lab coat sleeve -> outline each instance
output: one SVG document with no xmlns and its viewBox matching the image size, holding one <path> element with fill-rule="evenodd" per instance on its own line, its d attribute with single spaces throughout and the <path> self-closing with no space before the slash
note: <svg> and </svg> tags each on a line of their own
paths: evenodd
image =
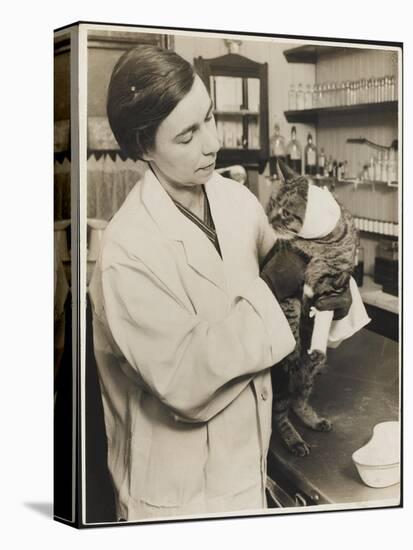
<svg viewBox="0 0 413 550">
<path fill-rule="evenodd" d="M 293 350 L 295 342 L 287 321 L 269 289 L 261 279 L 255 279 L 247 289 L 236 298 L 227 316 L 218 322 L 210 323 L 186 308 L 156 276 L 140 261 L 134 260 L 127 263 L 113 265 L 102 271 L 102 288 L 107 321 L 115 342 L 140 379 L 175 415 L 192 422 L 207 421 L 234 400 L 256 374 L 278 362 Z"/>
<path fill-rule="evenodd" d="M 258 257 L 260 265 L 262 261 L 274 245 L 276 240 L 276 236 L 274 230 L 270 224 L 263 208 L 260 202 L 255 198 L 256 202 L 257 215 L 258 223 L 258 237 L 257 241 L 258 247 Z"/>
</svg>

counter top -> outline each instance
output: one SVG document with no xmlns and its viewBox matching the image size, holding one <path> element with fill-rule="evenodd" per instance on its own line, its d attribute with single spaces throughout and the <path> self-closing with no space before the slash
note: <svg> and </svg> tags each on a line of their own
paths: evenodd
<svg viewBox="0 0 413 550">
<path fill-rule="evenodd" d="M 292 485 L 319 504 L 362 503 L 373 507 L 375 501 L 381 505 L 396 505 L 400 498 L 400 484 L 380 489 L 367 487 L 361 480 L 351 458 L 353 452 L 365 444 L 371 437 L 373 428 L 378 422 L 399 419 L 399 394 L 398 343 L 364 329 L 337 347 L 328 351 L 329 367 L 317 380 L 311 403 L 318 412 L 327 416 L 334 424 L 331 432 L 319 433 L 305 427 L 296 417 L 291 414 L 292 421 L 303 437 L 312 447 L 311 454 L 303 458 L 293 456 L 284 447 L 277 432 L 273 433 L 268 460 L 269 465 Z"/>
<path fill-rule="evenodd" d="M 383 292 L 381 285 L 376 284 L 371 276 L 365 275 L 363 279 L 363 286 L 359 288 L 360 293 L 364 303 L 373 306 L 383 309 L 394 314 L 398 314 L 399 310 L 399 297 Z"/>
</svg>

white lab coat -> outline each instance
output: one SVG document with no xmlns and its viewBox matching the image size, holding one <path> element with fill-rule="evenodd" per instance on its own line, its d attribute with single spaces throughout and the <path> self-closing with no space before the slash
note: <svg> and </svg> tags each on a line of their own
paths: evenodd
<svg viewBox="0 0 413 550">
<path fill-rule="evenodd" d="M 94 322 L 94 346 L 101 387 L 108 441 L 108 465 L 115 486 L 118 516 L 129 520 L 230 512 L 265 508 L 266 456 L 270 439 L 272 394 L 269 368 L 293 350 L 295 343 L 287 321 L 269 289 L 259 277 L 259 259 L 267 253 L 275 239 L 260 203 L 248 189 L 215 173 L 205 186 L 218 236 L 223 259 L 203 232 L 179 212 L 152 172 L 148 170 L 132 191 L 105 231 L 100 254 L 90 285 Z"/>
</svg>

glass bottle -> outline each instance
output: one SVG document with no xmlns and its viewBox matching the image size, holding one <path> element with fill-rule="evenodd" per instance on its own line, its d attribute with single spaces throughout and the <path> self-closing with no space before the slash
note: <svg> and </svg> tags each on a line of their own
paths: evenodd
<svg viewBox="0 0 413 550">
<path fill-rule="evenodd" d="M 361 79 L 360 84 L 360 88 L 359 103 L 363 103 L 362 104 L 366 103 L 366 97 L 367 83 L 365 79 Z"/>
<path fill-rule="evenodd" d="M 326 174 L 326 156 L 324 152 L 324 148 L 321 148 L 320 153 L 318 159 L 318 172 L 321 177 L 324 177 Z"/>
<path fill-rule="evenodd" d="M 313 108 L 317 108 L 319 105 L 318 106 L 318 102 L 319 96 L 318 98 L 319 92 L 319 85 L 317 84 L 315 84 L 313 90 L 313 97 L 312 102 Z"/>
<path fill-rule="evenodd" d="M 327 174 L 329 177 L 333 177 L 334 173 L 334 167 L 332 155 L 329 155 L 329 157 L 327 165 Z"/>
<path fill-rule="evenodd" d="M 297 88 L 296 97 L 296 104 L 297 102 L 296 109 L 299 110 L 303 110 L 304 108 L 304 94 L 303 90 L 302 85 L 303 84 L 299 83 Z"/>
<path fill-rule="evenodd" d="M 304 153 L 305 163 L 305 175 L 315 176 L 317 173 L 317 149 L 313 142 L 312 135 L 313 134 L 309 133 L 307 139 L 307 143 L 305 147 Z"/>
<path fill-rule="evenodd" d="M 368 168 L 368 177 L 369 181 L 374 181 L 375 177 L 375 160 L 373 156 L 371 156 Z"/>
<path fill-rule="evenodd" d="M 360 288 L 363 284 L 364 270 L 364 251 L 362 247 L 358 246 L 356 251 L 355 264 L 353 275 L 354 278 L 357 284 Z"/>
<path fill-rule="evenodd" d="M 388 166 L 388 181 L 391 182 L 396 182 L 397 180 L 397 171 L 396 154 L 395 150 L 392 146 L 389 151 Z"/>
<path fill-rule="evenodd" d="M 342 179 L 344 179 L 348 177 L 348 162 L 346 159 L 343 163 L 342 174 Z"/>
<path fill-rule="evenodd" d="M 354 105 L 358 105 L 360 102 L 360 82 L 358 79 L 354 84 Z"/>
<path fill-rule="evenodd" d="M 384 89 L 384 96 L 383 101 L 390 101 L 390 78 L 389 76 L 385 76 Z"/>
<path fill-rule="evenodd" d="M 347 106 L 349 104 L 350 88 L 349 90 L 350 85 L 349 81 L 345 81 L 343 84 L 343 105 Z"/>
<path fill-rule="evenodd" d="M 330 83 L 329 98 L 329 106 L 331 107 L 335 106 L 335 83 L 333 82 Z"/>
<path fill-rule="evenodd" d="M 302 151 L 301 146 L 296 136 L 296 128 L 297 127 L 293 126 L 291 132 L 291 139 L 287 147 L 287 163 L 296 173 L 301 175 L 302 169 Z"/>
<path fill-rule="evenodd" d="M 393 101 L 397 99 L 395 84 L 395 77 L 391 75 L 389 85 L 390 89 L 389 96 L 390 96 L 390 100 Z"/>
<path fill-rule="evenodd" d="M 377 103 L 379 100 L 379 79 L 375 78 L 376 79 L 373 79 L 374 92 L 373 97 L 373 102 Z"/>
<path fill-rule="evenodd" d="M 389 168 L 389 151 L 385 150 L 382 155 L 381 174 L 381 181 L 386 182 L 388 182 Z"/>
<path fill-rule="evenodd" d="M 381 103 L 383 100 L 383 80 L 384 79 L 380 78 L 378 80 L 378 89 L 377 98 L 377 102 Z"/>
<path fill-rule="evenodd" d="M 331 96 L 331 86 L 329 82 L 325 84 L 324 91 L 324 107 L 328 107 L 330 106 Z"/>
<path fill-rule="evenodd" d="M 277 160 L 279 159 L 286 163 L 286 153 L 285 142 L 284 138 L 280 133 L 280 128 L 277 122 L 274 126 L 274 131 L 270 139 L 270 158 L 269 167 L 271 176 L 275 176 L 277 173 Z"/>
<path fill-rule="evenodd" d="M 296 94 L 295 84 L 294 86 L 293 82 L 290 86 L 288 94 L 288 104 L 289 110 L 293 111 L 297 109 Z"/>
<path fill-rule="evenodd" d="M 383 155 L 381 151 L 379 151 L 376 157 L 376 159 L 374 167 L 374 181 L 381 181 L 382 169 Z"/>
<path fill-rule="evenodd" d="M 307 84 L 304 98 L 304 108 L 307 109 L 312 109 L 313 107 L 313 92 L 310 84 Z"/>
<path fill-rule="evenodd" d="M 339 100 L 339 105 L 342 106 L 346 105 L 346 84 L 344 81 L 340 83 Z"/>
</svg>

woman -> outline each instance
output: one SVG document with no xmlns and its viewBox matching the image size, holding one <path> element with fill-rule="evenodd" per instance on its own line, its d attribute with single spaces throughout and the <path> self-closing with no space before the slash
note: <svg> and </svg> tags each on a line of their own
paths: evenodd
<svg viewBox="0 0 413 550">
<path fill-rule="evenodd" d="M 213 172 L 219 147 L 210 97 L 202 81 L 193 71 L 192 66 L 175 53 L 144 44 L 124 54 L 114 68 L 108 92 L 107 111 L 112 130 L 121 147 L 130 157 L 146 161 L 149 167 L 108 226 L 90 287 L 93 304 L 95 352 L 100 378 L 108 443 L 108 464 L 116 492 L 118 519 L 133 520 L 265 508 L 266 459 L 271 429 L 271 384 L 269 368 L 293 350 L 295 342 L 277 301 L 300 291 L 303 279 L 302 260 L 292 256 L 268 261 L 260 277 L 259 264 L 276 240 L 260 204 L 248 189 Z M 343 308 L 343 299 L 329 305 L 329 309 Z M 347 292 L 344 300 L 348 310 L 350 303 Z"/>
</svg>

